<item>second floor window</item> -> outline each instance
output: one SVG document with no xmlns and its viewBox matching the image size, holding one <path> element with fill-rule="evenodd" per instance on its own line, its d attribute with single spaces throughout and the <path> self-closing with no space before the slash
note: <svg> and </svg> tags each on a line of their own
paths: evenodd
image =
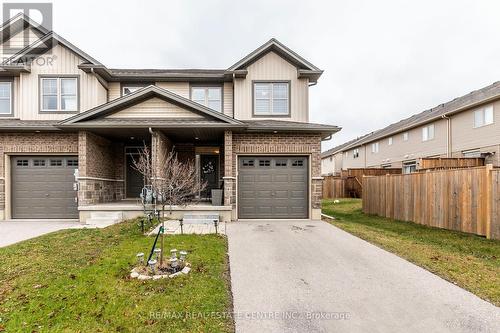
<svg viewBox="0 0 500 333">
<path fill-rule="evenodd" d="M 422 141 L 426 141 L 434 139 L 434 125 L 432 124 L 422 128 Z"/>
<path fill-rule="evenodd" d="M 359 148 L 357 148 L 353 150 L 353 158 L 358 158 L 359 156 Z"/>
<path fill-rule="evenodd" d="M 78 111 L 78 96 L 77 87 L 78 85 L 76 77 L 62 77 L 58 78 L 41 78 L 41 111 Z"/>
<path fill-rule="evenodd" d="M 191 87 L 191 98 L 193 101 L 220 112 L 222 111 L 222 87 Z"/>
<path fill-rule="evenodd" d="M 145 87 L 145 85 L 131 85 L 129 86 L 122 86 L 122 96 L 124 96 L 135 92 Z"/>
<path fill-rule="evenodd" d="M 491 124 L 494 122 L 493 107 L 492 105 L 485 107 L 478 110 L 474 111 L 474 126 L 475 128 Z"/>
<path fill-rule="evenodd" d="M 409 133 L 408 132 L 404 132 L 402 136 L 403 136 L 403 141 L 408 141 L 409 137 Z"/>
<path fill-rule="evenodd" d="M 372 146 L 372 153 L 378 153 L 379 151 L 379 143 L 377 142 L 375 143 L 373 143 Z"/>
<path fill-rule="evenodd" d="M 254 115 L 265 115 L 284 116 L 289 115 L 289 82 L 258 82 L 254 84 Z"/>
<path fill-rule="evenodd" d="M 0 82 L 0 116 L 12 115 L 12 83 L 10 82 Z"/>
<path fill-rule="evenodd" d="M 392 145 L 393 143 L 393 139 L 394 138 L 390 137 L 388 139 L 388 145 Z"/>
</svg>

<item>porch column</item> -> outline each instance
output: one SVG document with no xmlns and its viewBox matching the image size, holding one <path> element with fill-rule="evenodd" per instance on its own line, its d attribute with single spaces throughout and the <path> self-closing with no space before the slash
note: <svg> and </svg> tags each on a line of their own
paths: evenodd
<svg viewBox="0 0 500 333">
<path fill-rule="evenodd" d="M 236 215 L 236 178 L 234 164 L 235 162 L 233 154 L 232 139 L 232 131 L 225 131 L 224 134 L 224 192 L 224 206 L 232 206 L 233 210 L 232 219 L 235 219 Z"/>
<path fill-rule="evenodd" d="M 153 167 L 156 171 L 156 175 L 160 171 L 160 166 L 163 162 L 163 161 L 166 156 L 173 148 L 172 142 L 165 134 L 160 131 L 154 131 L 152 135 L 151 153 L 152 159 Z"/>
</svg>

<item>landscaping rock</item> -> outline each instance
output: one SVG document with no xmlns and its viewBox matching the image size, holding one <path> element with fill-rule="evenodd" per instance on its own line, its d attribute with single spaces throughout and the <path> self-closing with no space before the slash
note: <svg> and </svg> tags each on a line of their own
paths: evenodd
<svg viewBox="0 0 500 333">
<path fill-rule="evenodd" d="M 138 278 L 140 280 L 148 280 L 153 278 L 150 276 L 143 275 L 139 275 Z"/>
<path fill-rule="evenodd" d="M 155 275 L 151 278 L 154 280 L 157 280 L 163 277 L 161 276 L 163 275 Z"/>
<path fill-rule="evenodd" d="M 140 274 L 134 271 L 132 271 L 132 273 L 130 275 L 131 278 L 138 278 Z"/>
<path fill-rule="evenodd" d="M 186 274 L 188 274 L 190 272 L 191 268 L 189 266 L 185 266 L 182 270 L 181 273 Z"/>
<path fill-rule="evenodd" d="M 177 272 L 175 273 L 171 274 L 170 273 L 169 278 L 174 278 L 180 275 L 182 275 L 182 272 Z"/>
</svg>

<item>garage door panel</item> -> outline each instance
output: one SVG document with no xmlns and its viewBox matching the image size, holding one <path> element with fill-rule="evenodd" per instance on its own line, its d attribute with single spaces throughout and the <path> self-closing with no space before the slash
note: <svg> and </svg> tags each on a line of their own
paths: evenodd
<svg viewBox="0 0 500 333">
<path fill-rule="evenodd" d="M 77 218 L 78 216 L 76 197 L 77 193 L 73 188 L 74 178 L 74 172 L 77 167 L 75 161 L 74 166 L 68 166 L 67 160 L 77 161 L 76 157 L 59 156 L 55 157 L 30 156 L 12 157 L 11 175 L 12 181 L 12 218 Z M 45 166 L 38 166 L 43 164 L 45 162 Z"/>
<path fill-rule="evenodd" d="M 279 182 L 288 183 L 289 181 L 289 176 L 286 174 L 278 174 L 274 176 L 273 182 Z"/>
<path fill-rule="evenodd" d="M 238 187 L 238 218 L 308 218 L 308 161 L 307 157 L 271 156 L 262 157 L 253 156 L 249 157 L 239 158 Z M 255 160 L 253 165 L 248 164 L 248 160 Z M 242 162 L 247 160 L 246 165 Z"/>
</svg>

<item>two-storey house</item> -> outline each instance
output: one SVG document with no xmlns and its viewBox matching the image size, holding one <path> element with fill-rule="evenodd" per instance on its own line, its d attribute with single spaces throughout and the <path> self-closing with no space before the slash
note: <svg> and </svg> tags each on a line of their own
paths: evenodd
<svg viewBox="0 0 500 333">
<path fill-rule="evenodd" d="M 321 70 L 275 39 L 270 40 L 226 69 L 111 69 L 55 33 L 38 27 L 26 17 L 20 15 L 3 24 L 1 41 L 13 44 L 29 40 L 29 46 L 13 54 L 1 53 L 4 60 L 0 66 L 0 219 L 79 218 L 83 223 L 95 211 L 115 211 L 127 217 L 142 213 L 138 198 L 144 183 L 143 177 L 132 166 L 134 158 L 143 145 L 150 146 L 153 156 L 160 156 L 174 149 L 179 159 L 196 164 L 200 176 L 209 186 L 201 197 L 210 198 L 210 189 L 223 189 L 223 205 L 214 208 L 207 202 L 182 209 L 200 211 L 219 211 L 223 220 L 272 218 L 319 218 L 322 183 L 320 175 L 320 142 L 340 129 L 335 126 L 309 123 L 309 91 L 321 76 Z"/>
<path fill-rule="evenodd" d="M 322 153 L 322 161 L 336 160 L 335 166 L 323 162 L 322 174 L 339 173 L 342 169 L 355 168 L 402 168 L 403 173 L 411 173 L 419 168 L 419 158 L 436 157 L 461 158 L 468 157 L 482 157 L 486 162 L 500 167 L 500 81 L 493 84 L 402 120 L 398 122 Z"/>
</svg>

